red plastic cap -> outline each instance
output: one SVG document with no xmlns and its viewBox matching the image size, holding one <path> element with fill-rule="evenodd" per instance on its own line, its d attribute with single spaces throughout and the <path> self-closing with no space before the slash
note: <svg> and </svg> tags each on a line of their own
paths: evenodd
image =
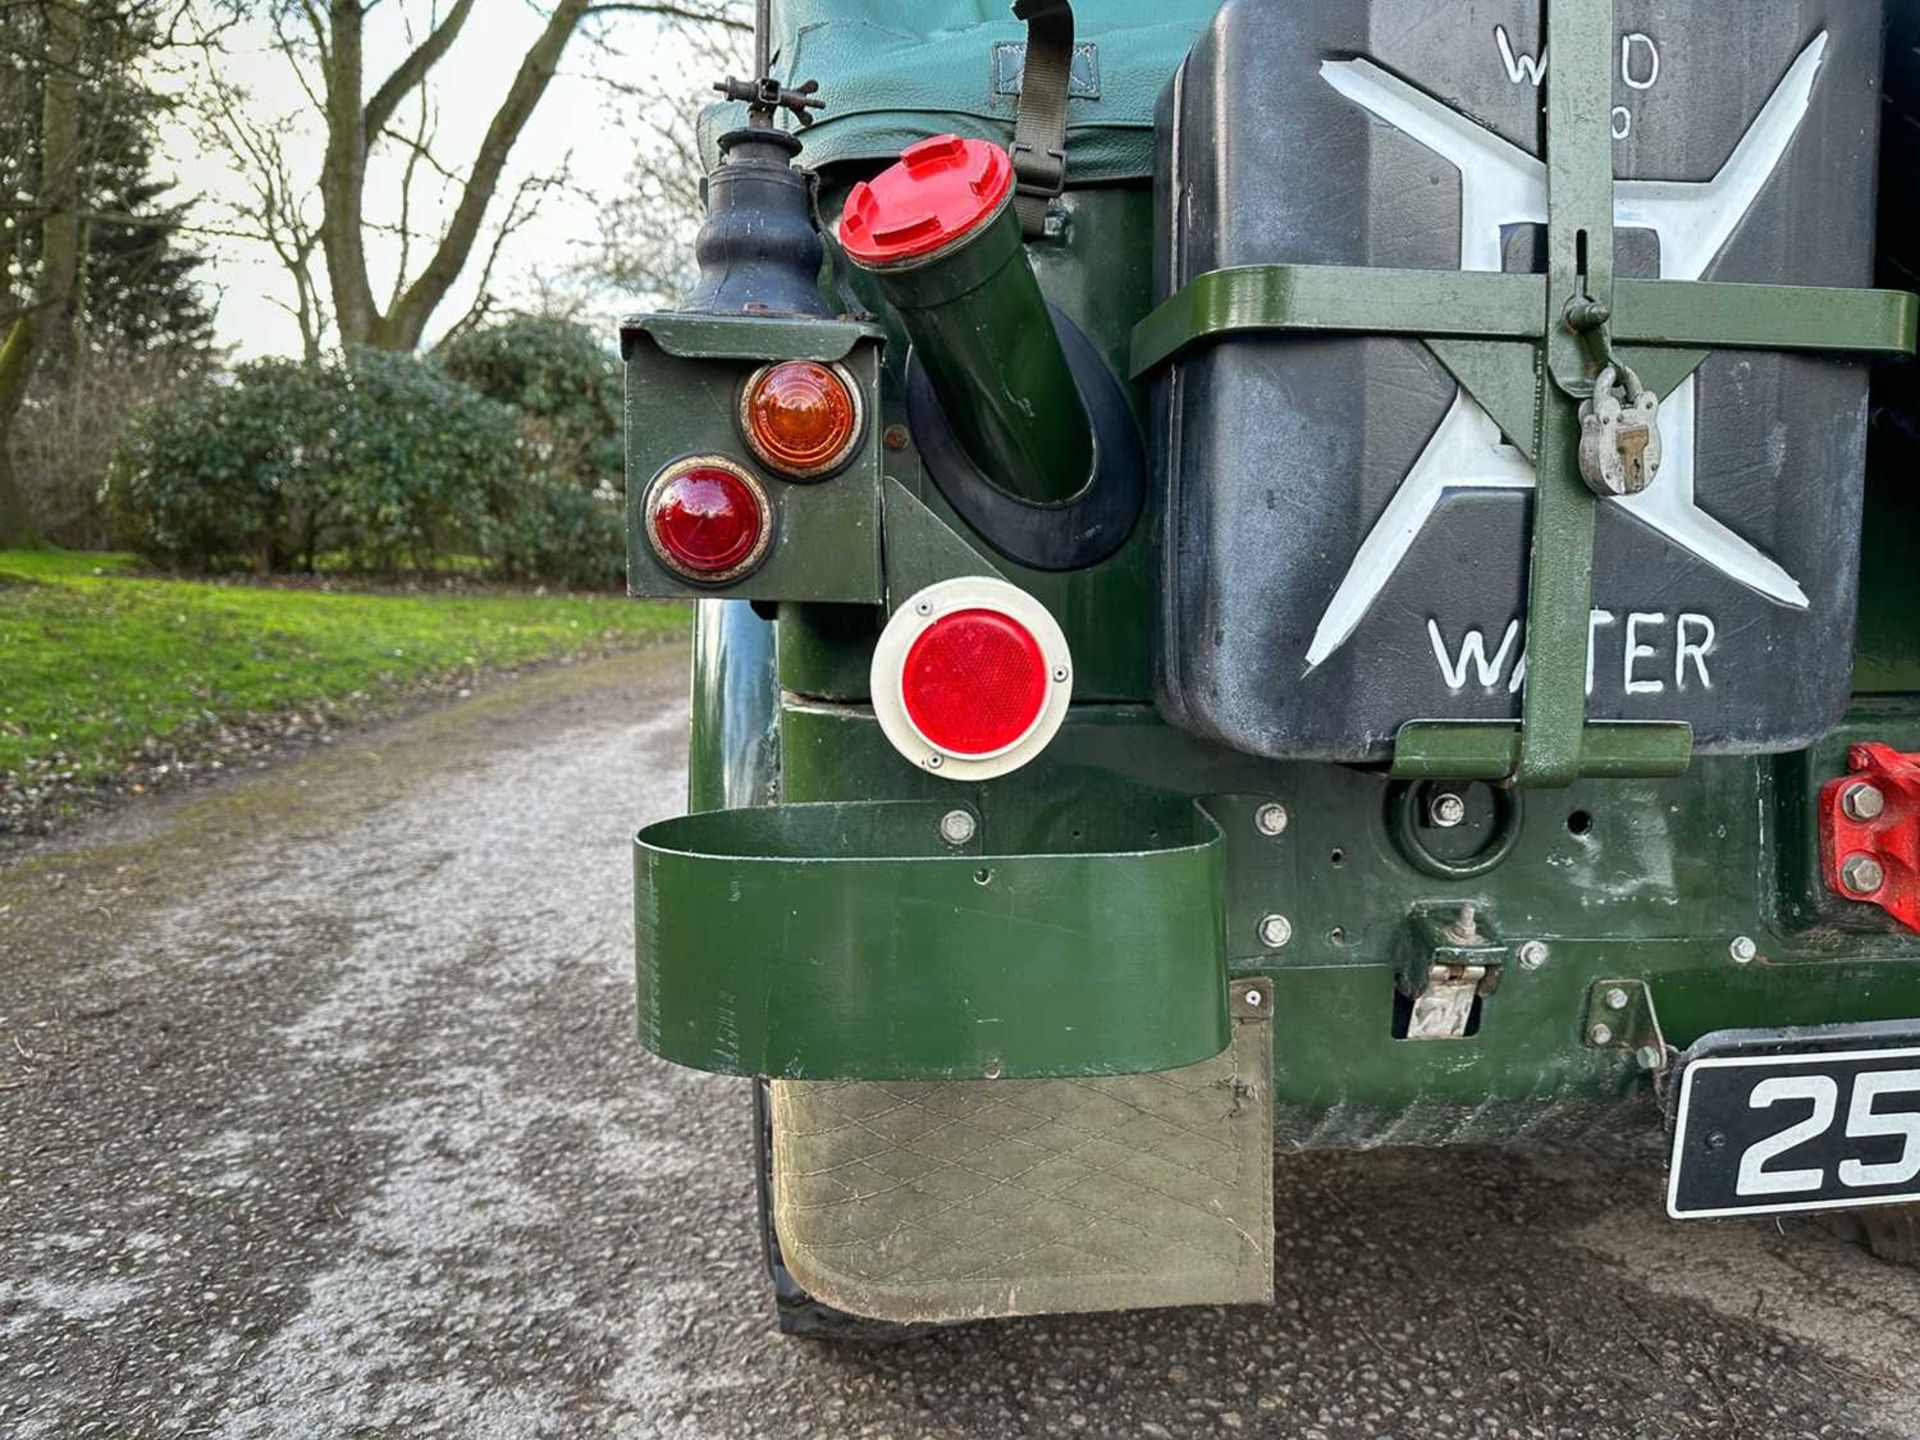
<svg viewBox="0 0 1920 1440">
<path fill-rule="evenodd" d="M 990 142 L 945 135 L 923 140 L 904 151 L 899 161 L 871 181 L 855 184 L 844 206 L 838 232 L 843 247 L 851 259 L 864 266 L 885 265 L 927 257 L 980 228 L 997 214 L 1014 186 L 1013 166 L 1007 150 Z"/>
<path fill-rule="evenodd" d="M 961 610 L 935 620 L 909 647 L 902 676 L 902 698 L 911 722 L 931 745 L 956 756 L 985 756 L 1001 751 L 1023 738 L 1039 720 L 1048 696 L 1047 664 L 1039 642 L 1025 626 L 1002 612 L 978 608 Z"/>
</svg>

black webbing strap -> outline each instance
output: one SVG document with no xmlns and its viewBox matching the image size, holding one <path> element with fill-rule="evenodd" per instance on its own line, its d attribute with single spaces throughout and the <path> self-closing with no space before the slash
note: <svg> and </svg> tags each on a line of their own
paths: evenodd
<svg viewBox="0 0 1920 1440">
<path fill-rule="evenodd" d="M 1048 204 L 1064 190 L 1066 130 L 1074 44 L 1074 22 L 1070 0 L 1014 0 L 1013 15 L 1027 24 L 1027 38 L 1012 152 L 1017 185 L 1014 204 L 1027 237 L 1041 236 Z"/>
</svg>

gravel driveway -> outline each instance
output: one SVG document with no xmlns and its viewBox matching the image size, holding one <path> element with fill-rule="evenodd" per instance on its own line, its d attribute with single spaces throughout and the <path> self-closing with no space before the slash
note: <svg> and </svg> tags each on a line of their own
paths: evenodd
<svg viewBox="0 0 1920 1440">
<path fill-rule="evenodd" d="M 773 1335 L 757 1270 L 744 1087 L 653 1062 L 632 1042 L 628 833 L 680 806 L 685 746 L 685 654 L 663 650 L 550 672 L 194 797 L 132 809 L 0 870 L 0 1435 L 27 1437 L 1027 1436 L 1759 1437 L 1920 1435 L 1920 1282 L 1804 1225 L 1671 1226 L 1659 1216 L 1655 1157 L 1463 1151 L 1287 1156 L 1278 1163 L 1279 1277 L 1274 1308 L 1055 1319 L 951 1330 L 892 1349 L 837 1350 Z"/>
</svg>

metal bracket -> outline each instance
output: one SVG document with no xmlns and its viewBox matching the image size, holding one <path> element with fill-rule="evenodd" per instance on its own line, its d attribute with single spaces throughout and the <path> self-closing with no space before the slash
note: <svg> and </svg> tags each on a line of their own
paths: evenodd
<svg viewBox="0 0 1920 1440">
<path fill-rule="evenodd" d="M 1884 744 L 1866 742 L 1849 747 L 1849 774 L 1829 781 L 1821 788 L 1818 803 L 1820 869 L 1829 891 L 1845 899 L 1878 906 L 1910 931 L 1920 931 L 1920 755 L 1903 754 Z"/>
<path fill-rule="evenodd" d="M 1412 1003 L 1405 1038 L 1409 1040 L 1458 1040 L 1466 1035 L 1475 999 L 1491 995 L 1497 987 L 1508 948 L 1498 942 L 1473 904 L 1422 908 L 1411 915 L 1396 956 L 1396 985 Z"/>
<path fill-rule="evenodd" d="M 1673 1057 L 1661 1031 L 1651 989 L 1644 981 L 1631 979 L 1605 979 L 1594 982 L 1588 991 L 1582 1027 L 1583 1042 L 1588 1048 L 1633 1052 L 1641 1068 L 1660 1076 L 1668 1069 Z"/>
</svg>

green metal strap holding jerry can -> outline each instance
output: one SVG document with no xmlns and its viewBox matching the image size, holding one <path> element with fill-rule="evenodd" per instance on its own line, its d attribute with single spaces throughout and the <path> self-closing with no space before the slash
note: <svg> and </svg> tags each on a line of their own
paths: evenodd
<svg viewBox="0 0 1920 1440">
<path fill-rule="evenodd" d="M 1596 404 L 1595 379 L 1620 374 L 1639 393 L 1666 395 L 1714 349 L 1739 347 L 1902 356 L 1914 353 L 1920 298 L 1903 291 L 1670 280 L 1614 279 L 1614 206 L 1610 126 L 1611 0 L 1556 0 L 1547 6 L 1546 162 L 1548 187 L 1548 274 L 1444 273 L 1314 265 L 1244 266 L 1198 275 L 1141 322 L 1133 336 L 1132 373 L 1138 380 L 1193 345 L 1237 333 L 1287 331 L 1398 334 L 1418 337 L 1537 467 L 1526 620 L 1529 662 L 1520 722 L 1408 722 L 1396 736 L 1393 773 L 1406 778 L 1506 779 L 1528 786 L 1566 786 L 1581 776 L 1654 777 L 1683 774 L 1691 759 L 1692 735 L 1684 723 L 1587 722 L 1585 691 L 1597 492 L 1582 474 L 1583 402 Z"/>
</svg>

